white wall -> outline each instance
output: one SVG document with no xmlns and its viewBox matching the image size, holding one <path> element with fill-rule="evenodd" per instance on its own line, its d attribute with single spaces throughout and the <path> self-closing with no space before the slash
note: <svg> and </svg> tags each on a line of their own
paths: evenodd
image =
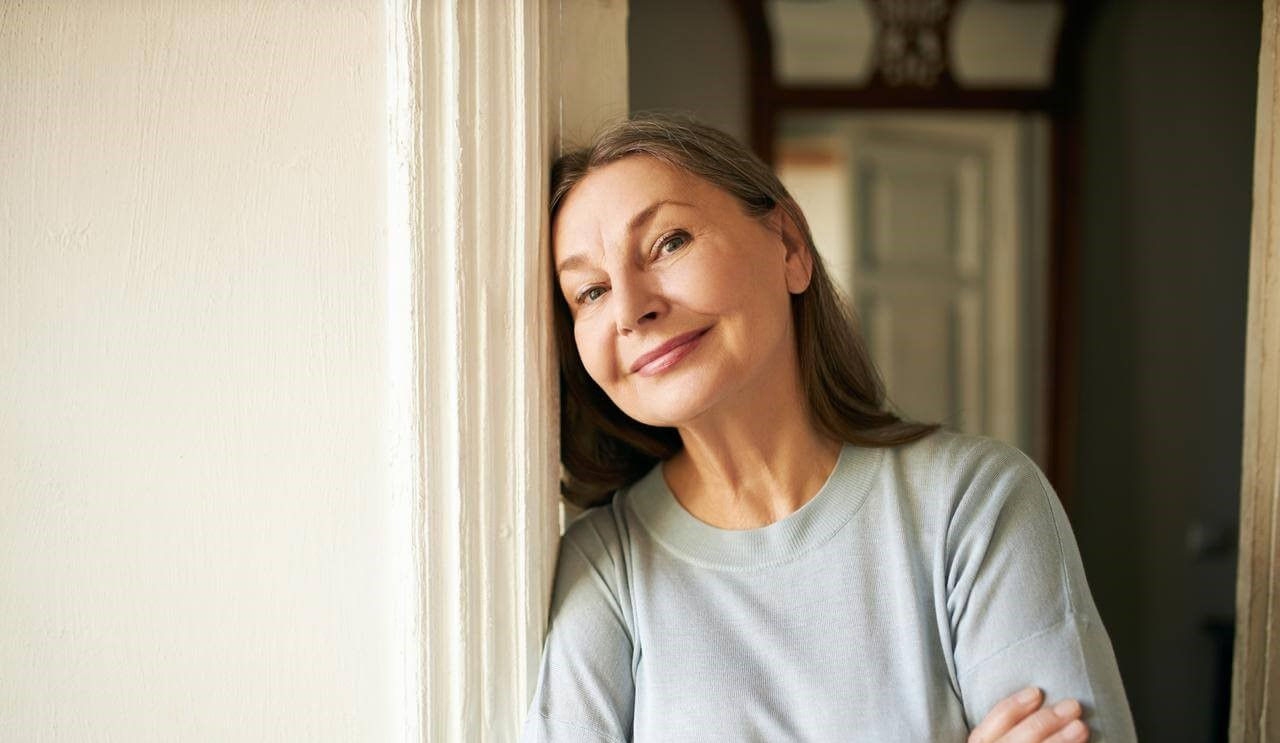
<svg viewBox="0 0 1280 743">
<path fill-rule="evenodd" d="M 391 487 L 388 323 L 383 10 L 379 2 L 66 2 L 0 4 L 0 616 L 0 740 L 22 740 L 381 740 L 403 737 L 411 727 L 401 623 L 403 507 Z"/>
</svg>

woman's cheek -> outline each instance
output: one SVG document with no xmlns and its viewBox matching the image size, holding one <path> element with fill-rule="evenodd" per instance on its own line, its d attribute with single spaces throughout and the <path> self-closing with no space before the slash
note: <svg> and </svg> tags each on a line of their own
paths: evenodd
<svg viewBox="0 0 1280 743">
<path fill-rule="evenodd" d="M 598 332 L 592 332 L 592 327 L 590 322 L 579 321 L 574 328 L 575 341 L 579 352 L 579 356 L 589 376 L 601 387 L 605 387 L 607 383 L 605 363 L 607 356 L 603 340 Z"/>
<path fill-rule="evenodd" d="M 695 254 L 691 254 L 682 269 L 669 277 L 669 284 L 665 287 L 669 298 L 688 308 L 701 313 L 718 314 L 733 311 L 740 302 L 744 289 L 758 284 L 758 278 L 740 258 L 736 260 L 720 251 L 708 249 Z"/>
</svg>

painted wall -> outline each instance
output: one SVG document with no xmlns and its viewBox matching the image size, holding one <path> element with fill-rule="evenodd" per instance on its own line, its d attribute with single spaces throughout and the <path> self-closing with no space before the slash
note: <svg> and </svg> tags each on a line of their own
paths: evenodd
<svg viewBox="0 0 1280 743">
<path fill-rule="evenodd" d="M 213 3 L 6 2 L 0 8 L 0 374 L 0 740 L 303 740 L 374 741 L 399 737 L 406 717 L 397 603 L 397 508 L 389 488 L 386 305 L 384 34 L 381 3 L 235 1 Z"/>
<path fill-rule="evenodd" d="M 630 5 L 628 24 L 629 94 L 631 111 L 663 110 L 689 113 L 745 142 L 749 140 L 749 73 L 745 34 L 731 0 L 635 0 Z"/>
</svg>

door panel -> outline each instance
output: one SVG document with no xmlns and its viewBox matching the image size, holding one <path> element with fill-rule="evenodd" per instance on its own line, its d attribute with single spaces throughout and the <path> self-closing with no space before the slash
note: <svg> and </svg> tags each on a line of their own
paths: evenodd
<svg viewBox="0 0 1280 743">
<path fill-rule="evenodd" d="M 822 257 L 858 312 L 868 344 L 885 379 L 892 402 L 909 418 L 941 422 L 963 431 L 993 436 L 1016 444 L 1043 462 L 1042 418 L 1044 301 L 1034 269 L 1043 265 L 1042 205 L 1034 202 L 1045 192 L 1036 182 L 1044 138 L 1035 136 L 1038 123 L 1028 117 L 921 114 L 814 115 L 789 117 L 778 146 L 780 174 L 809 217 Z"/>
</svg>

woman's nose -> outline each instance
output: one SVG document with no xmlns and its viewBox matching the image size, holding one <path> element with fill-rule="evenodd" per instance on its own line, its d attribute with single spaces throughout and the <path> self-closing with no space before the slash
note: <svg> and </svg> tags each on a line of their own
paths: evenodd
<svg viewBox="0 0 1280 743">
<path fill-rule="evenodd" d="M 613 282 L 613 295 L 616 327 L 619 334 L 628 334 L 638 329 L 643 324 L 660 316 L 663 305 L 660 293 L 651 288 L 642 276 Z"/>
</svg>

